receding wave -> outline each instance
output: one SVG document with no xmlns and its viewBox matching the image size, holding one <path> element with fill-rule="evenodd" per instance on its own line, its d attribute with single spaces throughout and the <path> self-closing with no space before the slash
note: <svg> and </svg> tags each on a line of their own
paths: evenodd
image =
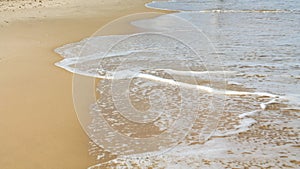
<svg viewBox="0 0 300 169">
<path fill-rule="evenodd" d="M 92 119 L 86 128 L 87 133 L 93 141 L 93 146 L 90 151 L 103 161 L 109 156 L 112 160 L 95 165 L 89 168 L 220 168 L 249 167 L 255 165 L 265 168 L 269 167 L 278 168 L 286 166 L 296 167 L 298 163 L 297 155 L 299 126 L 299 97 L 300 50 L 299 8 L 299 2 L 293 0 L 283 3 L 276 1 L 207 1 L 178 0 L 174 1 L 155 1 L 145 6 L 153 8 L 182 11 L 178 13 L 164 15 L 148 19 L 134 21 L 130 24 L 148 31 L 144 33 L 126 35 L 96 36 L 55 49 L 65 59 L 55 64 L 77 75 L 86 76 L 101 80 L 95 84 L 95 92 L 99 95 L 91 105 L 86 115 Z"/>
</svg>

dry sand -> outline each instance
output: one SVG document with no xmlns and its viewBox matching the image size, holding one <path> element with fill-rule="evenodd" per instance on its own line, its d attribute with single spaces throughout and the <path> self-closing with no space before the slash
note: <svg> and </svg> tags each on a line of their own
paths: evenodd
<svg viewBox="0 0 300 169">
<path fill-rule="evenodd" d="M 89 36 L 106 23 L 116 18 L 132 13 L 147 11 L 153 11 L 143 7 L 147 0 L 91 0 L 87 1 L 69 0 L 60 1 L 56 0 L 40 1 L 36 0 L 12 1 L 0 0 L 0 124 L 0 169 L 30 169 L 34 168 L 45 169 L 79 169 L 86 168 L 96 162 L 88 154 L 89 140 L 81 128 L 73 108 L 71 88 L 72 84 L 72 74 L 54 66 L 54 63 L 62 58 L 53 52 L 55 48 L 67 43 L 73 42 Z"/>
</svg>

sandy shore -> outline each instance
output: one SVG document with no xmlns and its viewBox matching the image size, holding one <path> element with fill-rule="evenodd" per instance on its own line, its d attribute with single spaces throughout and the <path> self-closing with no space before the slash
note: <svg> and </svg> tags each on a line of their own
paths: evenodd
<svg viewBox="0 0 300 169">
<path fill-rule="evenodd" d="M 72 74 L 54 66 L 54 63 L 62 58 L 53 52 L 55 48 L 67 43 L 73 42 L 89 36 L 106 23 L 116 18 L 137 12 L 150 11 L 143 6 L 148 0 L 130 0 L 80 1 L 76 0 L 64 1 L 52 0 L 44 1 L 26 0 L 24 1 L 0 1 L 0 111 L 1 115 L 0 122 L 0 165 L 2 169 L 30 169 L 34 168 L 45 169 L 59 168 L 64 169 L 86 168 L 96 162 L 88 154 L 89 140 L 81 128 L 73 108 L 71 88 L 72 84 Z"/>
</svg>

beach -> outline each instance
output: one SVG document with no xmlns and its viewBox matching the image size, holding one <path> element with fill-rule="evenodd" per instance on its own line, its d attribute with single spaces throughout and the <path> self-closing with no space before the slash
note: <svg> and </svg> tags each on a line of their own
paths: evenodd
<svg viewBox="0 0 300 169">
<path fill-rule="evenodd" d="M 89 2 L 72 0 L 60 1 L 32 1 L 0 1 L 0 115 L 0 139 L 0 164 L 2 169 L 27 169 L 32 168 L 49 169 L 54 168 L 77 169 L 86 168 L 95 163 L 94 157 L 88 155 L 89 140 L 78 122 L 72 101 L 72 74 L 57 67 L 53 64 L 62 58 L 54 52 L 54 49 L 64 44 L 77 41 L 89 36 L 105 24 L 119 17 L 138 12 L 153 11 L 144 7 L 146 0 L 109 0 L 101 1 L 93 0 Z"/>
<path fill-rule="evenodd" d="M 299 127 L 300 113 L 299 96 L 300 50 L 299 35 L 300 3 L 296 0 L 285 2 L 278 0 L 249 0 L 205 1 L 183 0 L 156 1 L 142 0 L 63 0 L 14 0 L 0 1 L 0 146 L 0 166 L 5 169 L 58 168 L 66 169 L 95 168 L 287 168 L 299 168 Z"/>
</svg>

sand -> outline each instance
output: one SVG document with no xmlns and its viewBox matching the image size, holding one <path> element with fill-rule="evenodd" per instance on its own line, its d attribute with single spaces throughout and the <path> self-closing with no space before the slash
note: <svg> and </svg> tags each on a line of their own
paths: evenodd
<svg viewBox="0 0 300 169">
<path fill-rule="evenodd" d="M 93 157 L 88 155 L 89 140 L 77 120 L 72 101 L 72 74 L 54 66 L 55 62 L 59 61 L 61 57 L 53 52 L 55 48 L 67 43 L 78 41 L 92 34 L 103 25 L 116 18 L 137 12 L 154 11 L 143 7 L 147 0 L 109 0 L 101 1 L 93 0 L 87 1 L 69 0 L 60 1 L 56 0 L 40 1 L 29 0 L 21 1 L 6 1 L 0 0 L 0 7 L 0 130 L 0 165 L 2 169 L 30 169 L 34 168 L 45 169 L 77 169 L 86 168 L 95 163 Z"/>
</svg>

